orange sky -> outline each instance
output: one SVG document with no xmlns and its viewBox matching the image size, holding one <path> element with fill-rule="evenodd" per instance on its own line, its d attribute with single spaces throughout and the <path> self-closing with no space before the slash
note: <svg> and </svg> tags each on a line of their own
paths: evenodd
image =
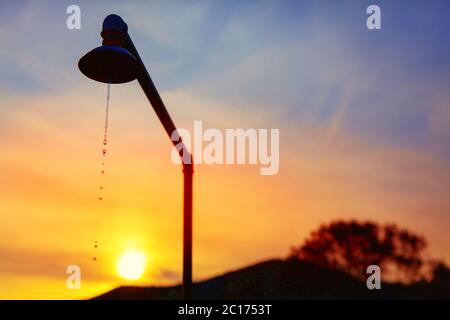
<svg viewBox="0 0 450 320">
<path fill-rule="evenodd" d="M 0 147 L 0 169 L 3 178 L 0 185 L 1 237 L 1 298 L 71 298 L 88 297 L 127 282 L 119 278 L 115 269 L 117 257 L 128 248 L 146 251 L 149 260 L 146 276 L 136 284 L 172 284 L 180 279 L 181 253 L 181 187 L 182 177 L 180 169 L 170 161 L 170 143 L 146 102 L 133 85 L 112 87 L 110 135 L 106 166 L 104 202 L 97 202 L 100 183 L 102 124 L 105 86 L 98 85 L 90 89 L 86 86 L 89 98 L 75 96 L 73 92 L 64 97 L 34 99 L 30 97 L 13 97 L 7 103 L 19 105 L 27 111 L 10 113 L 7 128 L 3 128 L 3 143 Z M 369 145 L 366 141 L 340 133 L 330 138 L 326 128 L 285 128 L 282 132 L 280 173 L 274 176 L 259 176 L 259 166 L 198 166 L 195 173 L 194 206 L 195 210 L 194 279 L 202 279 L 267 258 L 286 256 L 291 246 L 299 244 L 309 232 L 320 224 L 338 218 L 356 218 L 397 223 L 426 236 L 431 241 L 431 251 L 435 256 L 449 258 L 446 248 L 448 222 L 428 219 L 427 213 L 449 207 L 445 187 L 448 180 L 442 173 L 448 171 L 448 165 L 416 151 L 385 145 Z M 180 92 L 162 93 L 173 106 L 182 105 L 195 113 L 209 103 Z M 77 263 L 82 269 L 82 290 L 65 289 L 65 267 Z M 243 118 L 236 122 L 236 127 L 267 127 L 268 121 L 262 114 L 258 119 Z M 218 120 L 211 114 L 204 118 L 206 128 Z M 99 250 L 92 249 L 95 233 L 99 239 Z M 225 111 L 221 121 L 228 125 Z M 175 107 L 174 114 L 178 113 L 181 107 Z M 98 218 L 101 227 L 95 227 Z M 90 260 L 95 254 L 97 262 Z"/>
</svg>

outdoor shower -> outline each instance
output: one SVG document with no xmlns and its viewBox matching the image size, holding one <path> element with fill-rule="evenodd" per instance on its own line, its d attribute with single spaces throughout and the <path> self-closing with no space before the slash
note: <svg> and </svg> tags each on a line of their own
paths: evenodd
<svg viewBox="0 0 450 320">
<path fill-rule="evenodd" d="M 78 67 L 83 74 L 93 80 L 105 83 L 117 84 L 124 83 L 137 79 L 140 85 L 151 104 L 169 137 L 177 130 L 153 82 L 140 57 L 128 33 L 128 26 L 120 16 L 112 14 L 107 16 L 104 20 L 101 35 L 103 39 L 102 46 L 96 48 L 85 55 L 79 60 Z M 183 224 L 183 280 L 182 293 L 184 299 L 190 299 L 192 291 L 192 205 L 193 163 L 191 154 L 181 154 L 188 149 L 182 147 L 180 153 L 181 161 L 183 165 L 184 185 Z M 182 142 L 180 137 L 179 142 L 172 144 L 180 146 Z"/>
</svg>

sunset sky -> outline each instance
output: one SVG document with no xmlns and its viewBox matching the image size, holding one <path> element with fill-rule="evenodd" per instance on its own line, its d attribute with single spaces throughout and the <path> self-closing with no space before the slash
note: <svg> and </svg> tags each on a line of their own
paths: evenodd
<svg viewBox="0 0 450 320">
<path fill-rule="evenodd" d="M 80 57 L 101 43 L 100 31 L 103 18 L 112 12 L 121 15 L 128 24 L 130 34 L 177 126 L 191 130 L 194 120 L 202 120 L 205 128 L 280 128 L 280 171 L 275 176 L 260 176 L 259 165 L 197 165 L 194 178 L 194 280 L 201 280 L 269 258 L 285 257 L 292 246 L 299 245 L 312 230 L 333 219 L 353 219 L 394 222 L 429 239 L 429 256 L 450 262 L 450 41 L 450 1 L 76 1 L 0 1 L 0 298 L 88 298 L 123 284 L 151 285 L 174 284 L 181 280 L 182 236 L 182 169 L 171 162 L 171 144 L 137 82 L 111 87 L 109 141 L 103 178 L 101 172 L 106 85 L 87 79 L 76 67 Z M 128 250 L 141 250 L 148 256 L 145 276 L 133 283 L 120 277 L 116 269 L 118 257 Z M 367 5 L 377 3 L 382 9 L 382 30 L 371 31 L 366 28 Z M 72 3 L 81 7 L 81 30 L 66 29 L 66 7 Z M 80 265 L 82 277 L 81 290 L 66 289 L 67 265 Z M 98 202 L 100 184 L 104 186 L 104 201 Z M 97 235 L 99 249 L 93 247 Z"/>
</svg>

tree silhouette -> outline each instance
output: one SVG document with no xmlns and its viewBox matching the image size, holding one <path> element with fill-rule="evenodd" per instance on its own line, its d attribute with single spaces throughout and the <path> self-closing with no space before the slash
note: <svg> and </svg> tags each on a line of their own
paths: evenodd
<svg viewBox="0 0 450 320">
<path fill-rule="evenodd" d="M 421 271 L 424 264 L 422 256 L 427 244 L 424 238 L 392 224 L 381 225 L 371 222 L 360 222 L 354 220 L 350 221 L 336 221 L 326 225 L 322 225 L 318 230 L 313 232 L 303 245 L 291 250 L 290 258 L 298 259 L 334 269 L 345 271 L 356 277 L 363 279 L 367 278 L 366 269 L 369 265 L 378 265 L 382 270 L 383 275 L 387 275 L 389 279 L 408 283 L 420 280 L 424 277 Z"/>
</svg>

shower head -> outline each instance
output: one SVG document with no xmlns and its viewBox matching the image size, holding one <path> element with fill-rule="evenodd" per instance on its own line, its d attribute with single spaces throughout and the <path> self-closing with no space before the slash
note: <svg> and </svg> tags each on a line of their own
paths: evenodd
<svg viewBox="0 0 450 320">
<path fill-rule="evenodd" d="M 83 74 L 89 78 L 99 82 L 116 84 L 129 82 L 137 78 L 138 68 L 138 61 L 131 53 L 121 47 L 110 45 L 104 45 L 94 49 L 86 54 L 79 60 L 78 67 Z"/>
<path fill-rule="evenodd" d="M 126 49 L 124 45 L 129 37 L 127 32 L 128 28 L 125 22 L 118 15 L 109 15 L 104 19 L 101 35 L 103 39 L 103 45 L 92 50 L 83 56 L 79 61 L 78 66 L 81 72 L 89 78 L 99 82 L 116 84 L 129 82 L 137 78 L 139 67 L 139 62 L 137 58 Z"/>
</svg>

